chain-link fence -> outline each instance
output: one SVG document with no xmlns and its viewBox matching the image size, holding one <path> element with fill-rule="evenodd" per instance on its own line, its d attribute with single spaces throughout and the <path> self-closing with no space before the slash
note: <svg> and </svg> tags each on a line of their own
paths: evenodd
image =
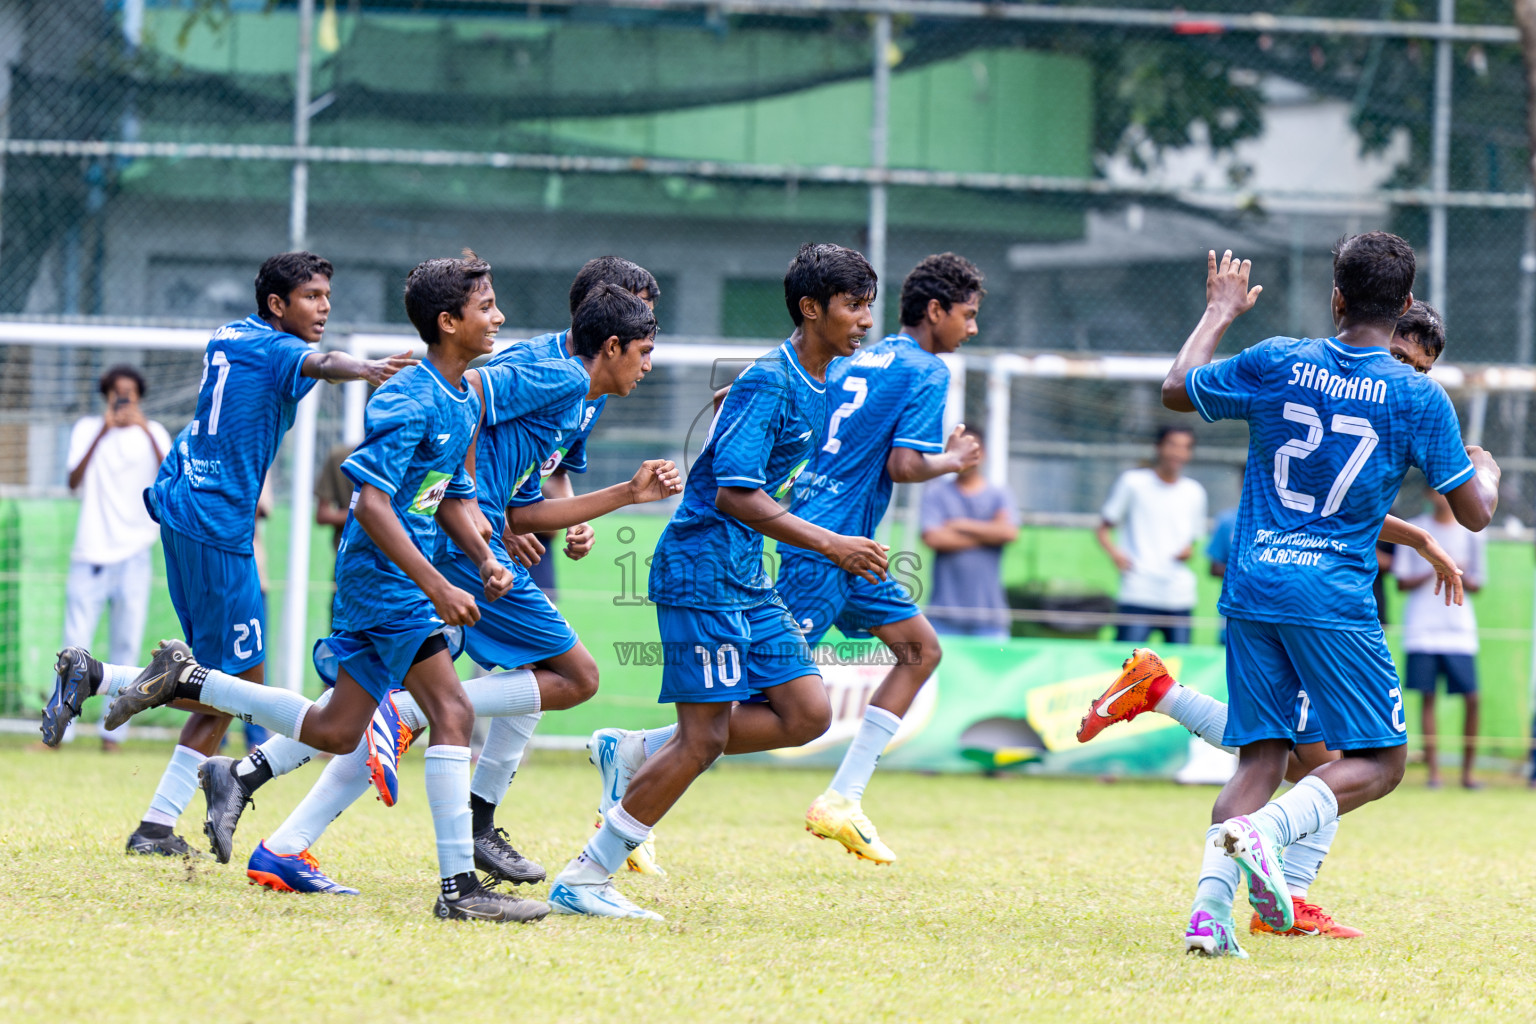
<svg viewBox="0 0 1536 1024">
<path fill-rule="evenodd" d="M 1447 363 L 1531 364 L 1536 287 L 1521 51 L 1507 4 L 1428 0 L 1211 2 L 1196 16 L 1148 2 L 1028 4 L 929 0 L 545 0 L 0 0 L 0 326 L 129 329 L 207 328 L 250 311 L 253 271 L 264 257 L 301 241 L 337 264 L 331 334 L 406 329 L 399 293 L 405 272 L 421 259 L 472 247 L 493 262 L 502 309 L 527 333 L 562 326 L 570 277 L 587 258 L 614 251 L 646 265 L 660 279 L 662 342 L 781 338 L 788 330 L 780 284 L 786 260 L 809 238 L 862 248 L 881 269 L 884 324 L 892 326 L 901 275 L 924 254 L 951 249 L 971 257 L 988 275 L 977 353 L 1171 354 L 1201 313 L 1204 251 L 1229 247 L 1253 259 L 1264 297 L 1226 342 L 1231 349 L 1268 335 L 1329 333 L 1330 247 L 1341 234 L 1383 226 L 1406 236 L 1421 252 L 1418 292 L 1448 314 Z M 1141 457 L 1163 414 L 1152 383 L 994 375 L 976 363 L 954 414 L 982 423 L 1005 395 L 1003 471 L 1026 514 L 1065 518 L 1093 513 L 1117 471 Z M 151 384 L 145 409 L 174 432 L 190 417 L 200 365 L 196 352 L 155 346 L 10 345 L 0 350 L 0 488 L 30 498 L 62 494 L 68 425 L 93 407 L 95 376 L 119 359 L 141 364 Z M 704 368 L 678 365 L 610 408 L 593 446 L 592 484 L 612 483 L 646 455 L 679 455 L 708 385 Z M 1533 523 L 1528 392 L 1453 388 L 1468 436 L 1493 449 L 1507 469 L 1503 511 Z M 1235 500 L 1242 431 L 1202 427 L 1196 473 L 1219 509 Z M 326 388 L 315 436 L 317 459 L 343 437 L 343 394 Z M 0 548 L 0 568 L 26 558 L 30 544 Z M 287 493 L 292 451 L 279 460 L 277 489 Z"/>
</svg>

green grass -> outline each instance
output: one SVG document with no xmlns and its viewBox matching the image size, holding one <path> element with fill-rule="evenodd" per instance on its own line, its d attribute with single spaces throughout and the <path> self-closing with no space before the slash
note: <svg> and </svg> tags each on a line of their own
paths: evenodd
<svg viewBox="0 0 1536 1024">
<path fill-rule="evenodd" d="M 1213 791 L 1154 784 L 884 775 L 876 778 L 865 805 L 903 859 L 890 869 L 859 862 L 800 830 L 800 813 L 827 780 L 821 773 L 724 763 L 699 782 L 659 830 L 659 852 L 670 878 L 621 877 L 623 889 L 668 918 L 662 925 L 560 918 L 525 927 L 438 923 L 428 912 L 437 885 L 419 755 L 406 759 L 402 803 L 390 811 L 368 798 L 335 825 L 316 850 L 326 868 L 365 891 L 360 899 L 279 895 L 244 884 L 243 856 L 276 825 L 315 778 L 314 766 L 267 786 L 243 822 L 234 865 L 125 857 L 121 845 L 154 787 L 169 748 L 145 742 L 107 759 L 82 742 L 57 754 L 31 752 L 14 738 L 0 742 L 0 845 L 8 923 L 0 951 L 0 1020 L 164 1020 L 441 1019 L 514 1021 L 1029 1020 L 1530 1020 L 1536 969 L 1527 910 L 1536 894 L 1529 853 L 1536 831 L 1528 792 L 1505 781 L 1479 793 L 1427 792 L 1414 774 L 1399 793 L 1348 818 L 1313 896 L 1368 935 L 1356 942 L 1252 937 L 1249 962 L 1186 959 L 1178 945 Z M 504 821 L 523 850 L 556 871 L 587 836 L 596 775 L 580 756 L 535 752 L 514 785 Z M 181 831 L 197 835 L 200 796 Z"/>
</svg>

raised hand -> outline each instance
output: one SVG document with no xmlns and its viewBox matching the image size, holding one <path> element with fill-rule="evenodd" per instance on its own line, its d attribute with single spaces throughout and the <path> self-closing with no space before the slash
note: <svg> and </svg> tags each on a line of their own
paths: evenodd
<svg viewBox="0 0 1536 1024">
<path fill-rule="evenodd" d="M 681 492 L 683 485 L 680 474 L 675 463 L 669 460 L 648 460 L 642 464 L 630 483 L 632 497 L 631 504 L 639 504 L 661 500 Z"/>
<path fill-rule="evenodd" d="M 361 378 L 376 386 L 381 385 L 400 370 L 420 362 L 407 351 L 383 359 L 364 361 Z"/>
<path fill-rule="evenodd" d="M 1224 319 L 1231 320 L 1251 309 L 1262 291 L 1262 286 L 1248 287 L 1252 261 L 1245 259 L 1240 261 L 1234 258 L 1231 250 L 1226 250 L 1218 264 L 1215 252 L 1211 250 L 1208 254 L 1207 302 L 1209 308 L 1222 314 Z"/>
</svg>

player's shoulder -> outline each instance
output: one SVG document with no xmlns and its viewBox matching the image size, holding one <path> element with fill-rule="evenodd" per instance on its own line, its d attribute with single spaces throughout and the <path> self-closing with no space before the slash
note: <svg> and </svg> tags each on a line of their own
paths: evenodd
<svg viewBox="0 0 1536 1024">
<path fill-rule="evenodd" d="M 560 331 L 542 334 L 513 344 L 495 355 L 489 360 L 487 365 L 517 364 L 547 360 L 555 358 L 567 359 L 564 343 L 567 331 Z"/>
<path fill-rule="evenodd" d="M 783 391 L 793 384 L 794 372 L 785 351 L 787 347 L 785 343 L 759 357 L 744 369 L 731 384 L 731 391 L 744 394 L 756 391 Z"/>
</svg>

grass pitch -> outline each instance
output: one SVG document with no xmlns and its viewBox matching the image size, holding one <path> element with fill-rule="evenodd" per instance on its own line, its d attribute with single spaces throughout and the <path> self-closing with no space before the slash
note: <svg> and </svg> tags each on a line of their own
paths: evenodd
<svg viewBox="0 0 1536 1024">
<path fill-rule="evenodd" d="M 514 1021 L 1127 1020 L 1511 1020 L 1536 1018 L 1536 958 L 1530 936 L 1536 794 L 1507 783 L 1476 793 L 1425 791 L 1414 774 L 1396 795 L 1348 817 L 1313 897 L 1368 935 L 1354 942 L 1243 936 L 1251 961 L 1187 959 L 1178 943 L 1199 862 L 1198 845 L 1215 791 L 1156 784 L 877 775 L 865 806 L 902 859 L 887 869 L 860 862 L 801 830 L 803 808 L 825 785 L 824 773 L 724 763 L 700 781 L 659 831 L 659 854 L 671 877 L 620 876 L 625 892 L 668 917 L 664 924 L 556 918 L 525 927 L 439 922 L 429 914 L 437 883 L 419 755 L 407 758 L 400 805 L 391 810 L 367 797 L 332 827 L 315 851 L 328 871 L 363 890 L 361 898 L 281 895 L 245 884 L 243 862 L 256 840 L 272 831 L 317 775 L 313 765 L 267 786 L 244 819 L 231 865 L 126 857 L 121 850 L 170 753 L 167 745 L 137 744 L 107 758 L 85 741 L 59 753 L 36 753 L 13 738 L 0 742 L 0 849 L 7 923 L 0 945 L 0 1018 L 8 1021 L 441 1019 Z M 533 753 L 515 783 L 501 819 L 519 847 L 554 873 L 585 841 L 596 800 L 596 773 L 580 755 Z M 179 829 L 200 840 L 201 795 Z"/>
</svg>

